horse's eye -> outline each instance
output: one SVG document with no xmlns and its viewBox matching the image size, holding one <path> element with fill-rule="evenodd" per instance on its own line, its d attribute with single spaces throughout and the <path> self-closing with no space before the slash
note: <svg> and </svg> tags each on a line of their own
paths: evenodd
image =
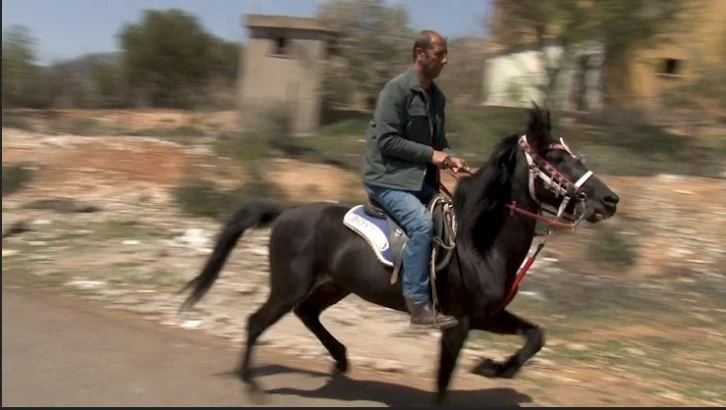
<svg viewBox="0 0 726 410">
<path fill-rule="evenodd" d="M 546 158 L 551 162 L 560 162 L 563 160 L 564 156 L 562 155 L 562 151 L 556 150 L 551 150 L 546 153 Z"/>
</svg>

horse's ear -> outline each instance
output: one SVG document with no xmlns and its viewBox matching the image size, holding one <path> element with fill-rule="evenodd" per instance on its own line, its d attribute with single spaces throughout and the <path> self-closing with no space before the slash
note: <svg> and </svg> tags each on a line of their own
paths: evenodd
<svg viewBox="0 0 726 410">
<path fill-rule="evenodd" d="M 551 130 L 551 120 L 550 111 L 549 109 L 545 109 L 543 115 L 543 119 L 545 127 L 547 130 Z"/>
<path fill-rule="evenodd" d="M 540 121 L 540 108 L 536 103 L 535 101 L 531 100 L 532 105 L 532 109 L 530 110 L 529 111 L 530 121 L 530 125 L 534 126 L 534 125 L 539 123 Z"/>
<path fill-rule="evenodd" d="M 541 110 L 538 104 L 533 100 L 531 100 L 532 108 L 533 115 L 534 114 L 538 114 Z"/>
</svg>

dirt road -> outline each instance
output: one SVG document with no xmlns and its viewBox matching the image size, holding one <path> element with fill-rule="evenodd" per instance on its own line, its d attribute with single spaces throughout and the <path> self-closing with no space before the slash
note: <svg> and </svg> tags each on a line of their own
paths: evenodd
<svg viewBox="0 0 726 410">
<path fill-rule="evenodd" d="M 70 299 L 10 284 L 3 278 L 2 303 L 2 406 L 251 406 L 238 380 L 228 375 L 237 363 L 239 352 L 221 340 L 189 331 L 161 328 L 134 315 L 105 309 L 95 303 Z M 395 379 L 395 375 L 354 372 L 349 377 L 330 377 L 326 366 L 288 357 L 279 353 L 260 349 L 257 355 L 257 372 L 259 380 L 268 391 L 268 404 L 278 406 L 371 406 L 430 405 L 432 381 Z M 450 405 L 463 406 L 487 405 L 516 406 L 530 401 L 529 397 L 510 389 L 463 389 L 455 384 Z"/>
</svg>

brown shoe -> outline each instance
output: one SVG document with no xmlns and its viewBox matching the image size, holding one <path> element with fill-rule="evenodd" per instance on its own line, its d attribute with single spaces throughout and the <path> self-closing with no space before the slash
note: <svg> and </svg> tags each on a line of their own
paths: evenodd
<svg viewBox="0 0 726 410">
<path fill-rule="evenodd" d="M 407 299 L 407 305 L 408 309 L 411 314 L 411 326 L 438 329 L 447 329 L 458 325 L 458 320 L 453 317 L 445 315 L 439 312 L 434 315 L 434 310 L 432 305 L 430 302 L 420 303 L 414 303 Z"/>
</svg>

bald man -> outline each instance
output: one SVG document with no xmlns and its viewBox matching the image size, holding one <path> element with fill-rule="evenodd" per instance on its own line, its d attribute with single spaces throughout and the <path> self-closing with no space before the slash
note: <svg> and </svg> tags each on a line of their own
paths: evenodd
<svg viewBox="0 0 726 410">
<path fill-rule="evenodd" d="M 409 239 L 403 251 L 402 275 L 403 292 L 408 310 L 411 314 L 411 326 L 447 328 L 458 325 L 455 318 L 437 312 L 435 318 L 431 300 L 429 267 L 433 237 L 433 223 L 427 206 L 438 191 L 439 169 L 450 168 L 455 171 L 468 168 L 464 161 L 457 157 L 450 147 L 445 134 L 445 97 L 433 80 L 439 76 L 447 62 L 447 42 L 441 35 L 433 31 L 425 30 L 419 34 L 412 47 L 413 64 L 405 71 L 387 82 L 379 94 L 374 115 L 368 127 L 363 178 L 363 184 L 370 198 L 382 207 L 404 230 Z"/>
</svg>

